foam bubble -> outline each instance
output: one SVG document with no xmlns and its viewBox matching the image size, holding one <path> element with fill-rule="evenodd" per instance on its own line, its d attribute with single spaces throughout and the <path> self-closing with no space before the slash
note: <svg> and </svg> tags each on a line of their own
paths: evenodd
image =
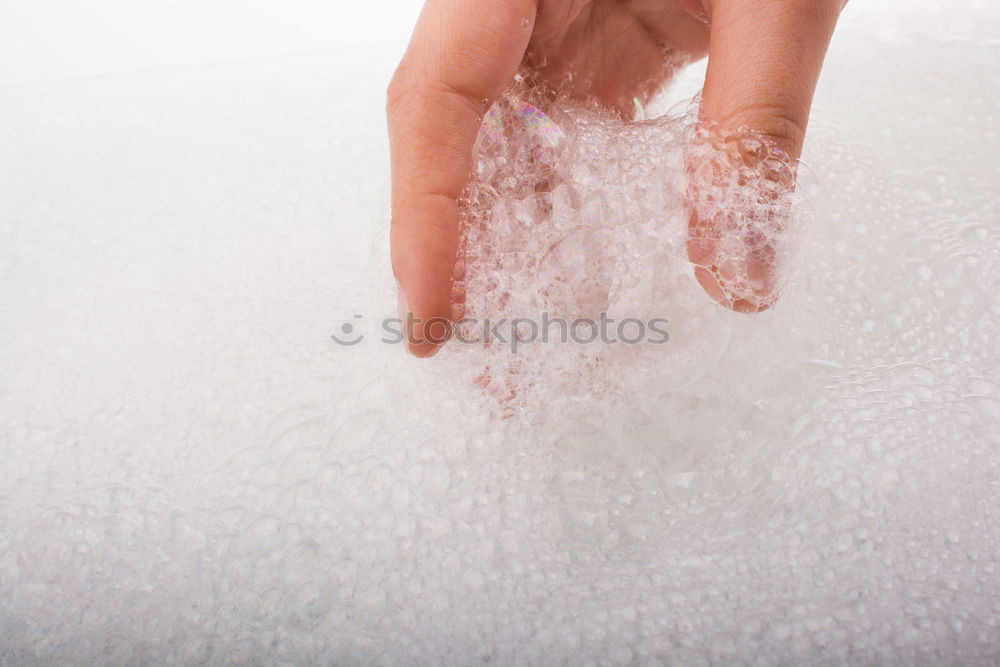
<svg viewBox="0 0 1000 667">
<path fill-rule="evenodd" d="M 737 310 L 762 310 L 772 306 L 784 281 L 805 211 L 793 187 L 793 163 L 767 139 L 746 131 L 725 134 L 697 123 L 697 98 L 678 113 L 634 122 L 592 105 L 528 85 L 522 77 L 488 110 L 475 146 L 475 176 L 463 199 L 463 235 L 452 289 L 468 320 L 457 327 L 462 348 L 471 340 L 486 343 L 478 349 L 458 349 L 464 366 L 479 366 L 475 381 L 500 402 L 505 416 L 552 399 L 577 396 L 589 403 L 596 394 L 613 403 L 634 403 L 650 381 L 673 375 L 675 390 L 708 373 L 729 337 L 713 298 Z M 491 337 L 488 323 L 505 322 L 501 337 Z M 695 279 L 697 270 L 709 293 Z"/>
</svg>

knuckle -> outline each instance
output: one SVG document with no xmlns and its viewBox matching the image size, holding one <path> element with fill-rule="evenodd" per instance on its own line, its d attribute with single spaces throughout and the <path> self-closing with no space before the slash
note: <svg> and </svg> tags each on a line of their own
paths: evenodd
<svg viewBox="0 0 1000 667">
<path fill-rule="evenodd" d="M 782 149 L 796 156 L 804 141 L 805 133 L 805 125 L 783 106 L 749 105 L 735 109 L 724 125 L 734 128 L 743 127 L 762 134 L 776 142 Z"/>
<path fill-rule="evenodd" d="M 404 65 L 400 65 L 393 74 L 386 89 L 386 109 L 388 116 L 392 117 L 397 109 L 399 109 L 408 93 L 413 87 L 412 78 L 408 69 Z"/>
<path fill-rule="evenodd" d="M 400 67 L 397 67 L 394 71 L 391 77 L 386 88 L 386 96 L 387 106 L 392 103 L 393 99 L 398 93 L 401 86 L 402 73 Z"/>
</svg>

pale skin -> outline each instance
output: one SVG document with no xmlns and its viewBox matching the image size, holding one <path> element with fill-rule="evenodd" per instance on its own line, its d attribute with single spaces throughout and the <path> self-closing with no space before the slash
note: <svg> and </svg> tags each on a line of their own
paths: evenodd
<svg viewBox="0 0 1000 667">
<path fill-rule="evenodd" d="M 392 168 L 392 210 L 391 249 L 393 270 L 400 289 L 401 316 L 414 318 L 407 350 L 416 357 L 431 357 L 445 341 L 423 324 L 456 318 L 451 290 L 451 277 L 459 241 L 459 198 L 472 169 L 472 147 L 483 115 L 523 66 L 531 67 L 541 79 L 628 116 L 636 99 L 647 100 L 672 73 L 663 55 L 665 49 L 693 60 L 709 56 L 699 117 L 716 129 L 759 132 L 795 160 L 801 153 L 813 94 L 831 35 L 846 0 L 427 0 L 406 52 L 389 87 L 387 106 Z M 697 268 L 705 243 L 689 240 L 689 254 L 697 279 L 710 297 L 739 311 L 756 311 L 768 299 L 728 301 L 710 272 Z"/>
</svg>

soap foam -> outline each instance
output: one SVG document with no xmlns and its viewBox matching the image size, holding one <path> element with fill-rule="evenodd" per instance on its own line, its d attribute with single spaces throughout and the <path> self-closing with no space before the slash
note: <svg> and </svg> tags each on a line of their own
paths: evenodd
<svg viewBox="0 0 1000 667">
<path fill-rule="evenodd" d="M 476 369 L 474 381 L 497 400 L 505 417 L 554 400 L 583 402 L 590 411 L 597 399 L 612 413 L 650 393 L 650 382 L 662 392 L 683 387 L 711 370 L 729 335 L 713 297 L 738 310 L 762 310 L 773 306 L 789 270 L 798 235 L 810 211 L 794 188 L 793 163 L 770 141 L 749 131 L 723 132 L 697 122 L 699 98 L 680 106 L 680 111 L 649 119 L 626 120 L 609 111 L 544 88 L 531 88 L 520 75 L 510 90 L 490 107 L 475 145 L 475 174 L 462 202 L 462 242 L 452 289 L 468 320 L 458 325 L 459 339 L 449 345 L 460 367 Z M 691 260 L 717 291 L 709 297 L 695 279 Z M 486 323 L 504 322 L 506 338 L 490 337 Z M 663 377 L 676 378 L 664 387 Z"/>
</svg>

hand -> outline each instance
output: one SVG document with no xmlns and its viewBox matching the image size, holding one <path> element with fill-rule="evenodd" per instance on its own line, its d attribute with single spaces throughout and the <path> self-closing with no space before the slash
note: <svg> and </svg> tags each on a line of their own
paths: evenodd
<svg viewBox="0 0 1000 667">
<path fill-rule="evenodd" d="M 522 63 L 553 84 L 568 84 L 572 95 L 595 98 L 606 106 L 628 115 L 635 99 L 648 100 L 672 73 L 667 50 L 694 59 L 710 56 L 699 115 L 719 131 L 746 129 L 759 132 L 793 160 L 800 154 L 816 81 L 838 16 L 846 0 L 427 0 L 408 48 L 389 87 L 387 106 L 392 168 L 392 264 L 400 289 L 401 316 L 413 315 L 409 352 L 423 358 L 436 352 L 444 326 L 424 326 L 436 318 L 452 319 L 451 276 L 459 238 L 458 198 L 472 169 L 472 148 L 481 119 L 492 102 L 510 85 Z M 753 311 L 766 307 L 772 283 L 754 281 L 756 293 L 737 300 L 727 296 L 713 268 L 698 265 L 713 252 L 710 225 L 691 216 L 689 255 L 699 280 L 711 297 L 738 310 Z"/>
</svg>

